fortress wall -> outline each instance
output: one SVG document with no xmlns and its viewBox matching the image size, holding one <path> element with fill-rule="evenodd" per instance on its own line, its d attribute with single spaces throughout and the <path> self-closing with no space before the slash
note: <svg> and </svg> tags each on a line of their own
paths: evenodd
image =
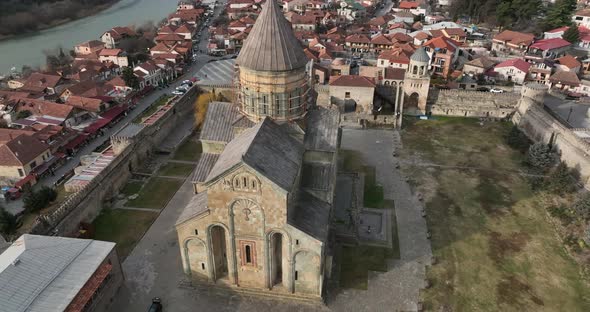
<svg viewBox="0 0 590 312">
<path fill-rule="evenodd" d="M 496 93 L 456 90 L 430 90 L 429 97 L 428 111 L 433 115 L 473 117 L 505 118 L 511 115 L 516 108 L 520 94 L 516 93 Z"/>
<path fill-rule="evenodd" d="M 69 197 L 51 214 L 39 216 L 35 221 L 31 230 L 31 234 L 54 235 L 75 235 L 81 222 L 92 222 L 103 208 L 103 203 L 113 199 L 129 178 L 132 170 L 137 169 L 142 162 L 164 142 L 166 138 L 174 129 L 177 124 L 188 115 L 192 115 L 196 98 L 201 92 L 200 88 L 194 87 L 182 96 L 173 100 L 170 104 L 172 108 L 165 113 L 154 123 L 145 127 L 133 138 L 132 143 L 123 148 L 117 149 L 121 153 L 87 185 L 82 189 Z"/>
<path fill-rule="evenodd" d="M 570 167 L 578 171 L 586 188 L 590 190 L 590 144 L 577 136 L 572 129 L 567 128 L 552 116 L 539 104 L 534 103 L 524 109 L 519 109 L 513 120 L 525 134 L 535 142 L 553 143 L 554 148 L 558 151 L 562 160 Z"/>
</svg>

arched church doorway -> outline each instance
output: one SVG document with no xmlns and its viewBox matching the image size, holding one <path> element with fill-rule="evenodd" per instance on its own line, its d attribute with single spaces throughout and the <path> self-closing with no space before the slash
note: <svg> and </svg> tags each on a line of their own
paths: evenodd
<svg viewBox="0 0 590 312">
<path fill-rule="evenodd" d="M 405 99 L 404 104 L 404 109 L 417 109 L 418 107 L 419 97 L 418 93 L 415 92 Z"/>
<path fill-rule="evenodd" d="M 271 286 L 274 287 L 283 285 L 283 235 L 280 233 L 274 233 L 271 237 L 271 242 L 270 240 L 271 248 Z"/>
<path fill-rule="evenodd" d="M 213 261 L 214 279 L 216 281 L 222 278 L 227 277 L 228 273 L 228 266 L 226 242 L 226 235 L 225 230 L 222 226 L 215 225 L 210 230 L 212 250 Z"/>
</svg>

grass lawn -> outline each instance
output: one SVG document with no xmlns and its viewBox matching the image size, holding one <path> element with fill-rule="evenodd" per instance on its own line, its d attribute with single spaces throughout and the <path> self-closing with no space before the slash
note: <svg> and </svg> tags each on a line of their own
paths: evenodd
<svg viewBox="0 0 590 312">
<path fill-rule="evenodd" d="M 121 262 L 128 256 L 136 244 L 158 216 L 157 212 L 152 212 L 117 209 L 104 209 L 98 217 L 93 222 L 95 232 L 94 239 L 98 240 L 109 241 L 117 243 L 116 248 Z"/>
<path fill-rule="evenodd" d="M 139 192 L 139 198 L 125 202 L 125 206 L 132 207 L 143 208 L 162 209 L 184 182 L 182 180 L 156 177 L 152 177 Z"/>
<path fill-rule="evenodd" d="M 202 147 L 200 143 L 189 139 L 182 144 L 175 152 L 173 159 L 175 160 L 190 161 L 197 161 L 202 153 Z"/>
<path fill-rule="evenodd" d="M 126 196 L 130 196 L 139 192 L 144 183 L 143 181 L 128 181 L 125 186 L 121 189 L 120 193 L 124 194 Z"/>
<path fill-rule="evenodd" d="M 145 110 L 139 115 L 137 116 L 133 119 L 133 123 L 140 123 L 144 120 L 143 119 L 148 117 L 157 111 L 159 107 L 163 106 L 167 101 L 169 99 L 173 96 L 169 95 L 165 95 L 167 94 L 163 95 L 157 100 L 153 103 Z"/>
<path fill-rule="evenodd" d="M 590 286 L 580 277 L 578 265 L 565 253 L 553 227 L 546 216 L 545 207 L 548 201 L 532 192 L 525 178 L 515 172 L 522 169 L 523 155 L 504 144 L 503 136 L 510 130 L 511 124 L 486 122 L 482 127 L 476 119 L 456 118 L 441 118 L 435 121 L 408 121 L 402 136 L 404 150 L 401 155 L 404 159 L 420 161 L 424 164 L 469 167 L 473 168 L 454 169 L 414 165 L 403 168 L 407 176 L 411 177 L 412 183 L 425 197 L 428 225 L 431 232 L 433 253 L 438 262 L 426 271 L 432 285 L 422 293 L 426 310 L 473 311 L 590 311 Z"/>
<path fill-rule="evenodd" d="M 180 163 L 169 162 L 158 169 L 157 175 L 162 176 L 170 176 L 185 177 L 189 175 L 191 173 L 195 166 L 190 164 Z"/>
</svg>

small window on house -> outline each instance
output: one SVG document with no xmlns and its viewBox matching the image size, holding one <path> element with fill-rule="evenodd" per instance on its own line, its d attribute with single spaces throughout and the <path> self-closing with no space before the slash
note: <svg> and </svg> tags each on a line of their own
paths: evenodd
<svg viewBox="0 0 590 312">
<path fill-rule="evenodd" d="M 195 229 L 194 231 L 195 235 L 198 235 L 198 229 Z"/>
<path fill-rule="evenodd" d="M 24 176 L 24 173 L 22 169 L 18 169 L 18 172 L 20 177 Z"/>
<path fill-rule="evenodd" d="M 350 98 L 351 94 L 350 96 L 350 92 L 345 92 L 345 98 Z"/>
<path fill-rule="evenodd" d="M 245 248 L 245 257 L 247 265 L 252 263 L 251 246 L 250 245 L 246 245 Z"/>
<path fill-rule="evenodd" d="M 205 270 L 205 264 L 203 263 L 201 263 L 202 270 Z"/>
</svg>

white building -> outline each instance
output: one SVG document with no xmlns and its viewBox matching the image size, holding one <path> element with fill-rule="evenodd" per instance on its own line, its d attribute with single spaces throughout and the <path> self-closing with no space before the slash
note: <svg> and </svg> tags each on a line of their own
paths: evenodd
<svg viewBox="0 0 590 312">
<path fill-rule="evenodd" d="M 124 278 L 115 248 L 116 243 L 82 239 L 24 234 L 0 255 L 0 311 L 36 311 L 40 312 L 51 311 L 109 311 L 111 301 L 122 284 Z"/>
</svg>

